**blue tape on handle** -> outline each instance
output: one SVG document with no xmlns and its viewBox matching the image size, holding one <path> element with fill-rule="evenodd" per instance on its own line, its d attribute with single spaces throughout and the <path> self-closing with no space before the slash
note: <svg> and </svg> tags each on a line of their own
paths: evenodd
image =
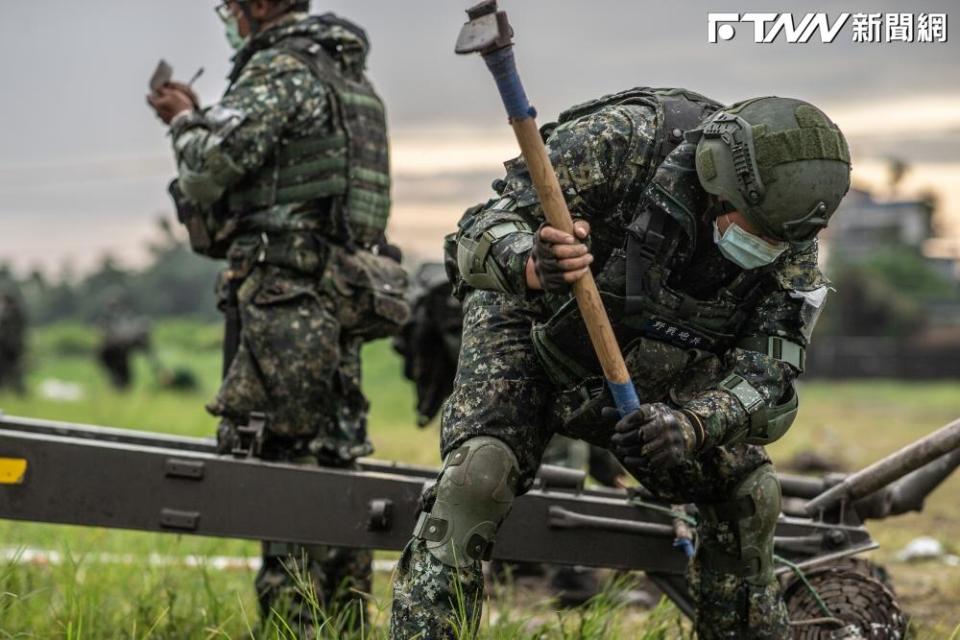
<svg viewBox="0 0 960 640">
<path fill-rule="evenodd" d="M 621 417 L 624 417 L 636 411 L 640 408 L 640 402 L 634 386 L 632 382 L 622 383 L 615 383 L 608 380 L 607 383 Z"/>
<path fill-rule="evenodd" d="M 692 541 L 687 538 L 676 538 L 672 546 L 681 550 L 687 558 L 693 558 L 695 551 Z"/>
<path fill-rule="evenodd" d="M 520 120 L 532 117 L 535 113 L 528 100 L 517 70 L 512 46 L 495 51 L 484 56 L 485 61 L 494 78 L 507 112 L 511 120 Z"/>
</svg>

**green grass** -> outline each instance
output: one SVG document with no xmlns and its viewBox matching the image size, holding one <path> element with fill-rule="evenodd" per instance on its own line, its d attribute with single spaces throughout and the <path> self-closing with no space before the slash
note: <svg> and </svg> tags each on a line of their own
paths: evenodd
<svg viewBox="0 0 960 640">
<path fill-rule="evenodd" d="M 46 549 L 62 553 L 66 561 L 55 565 L 0 561 L 0 638 L 288 638 L 280 627 L 260 631 L 250 571 L 150 564 L 149 554 L 168 556 L 257 556 L 260 545 L 249 542 L 0 521 L 0 547 Z M 216 421 L 201 409 L 214 393 L 218 380 L 220 327 L 177 321 L 160 324 L 153 333 L 157 356 L 167 368 L 189 368 L 201 382 L 201 389 L 182 394 L 158 388 L 146 358 L 137 359 L 135 388 L 123 395 L 112 390 L 93 360 L 94 336 L 86 328 L 63 324 L 35 332 L 32 341 L 28 398 L 0 394 L 0 408 L 10 414 L 198 436 L 212 435 Z M 776 461 L 782 462 L 801 449 L 813 449 L 843 459 L 852 468 L 859 468 L 960 415 L 960 396 L 956 383 L 912 384 L 897 382 L 814 383 L 802 386 L 802 415 L 785 440 L 771 448 Z M 873 558 L 888 565 L 906 610 L 914 616 L 917 638 L 947 638 L 960 622 L 960 569 L 934 564 L 911 565 L 895 562 L 895 552 L 914 536 L 934 535 L 959 554 L 960 519 L 955 500 L 960 493 L 960 476 L 950 479 L 928 502 L 925 512 L 870 526 L 882 547 Z M 605 595 L 578 612 L 558 614 L 548 602 L 534 601 L 514 608 L 515 594 L 498 591 L 481 624 L 483 638 L 646 638 L 650 640 L 682 637 L 675 608 L 666 604 L 651 613 L 620 609 Z M 365 385 L 372 402 L 371 433 L 380 458 L 432 465 L 439 463 L 437 426 L 416 429 L 411 386 L 402 379 L 399 362 L 386 341 L 369 345 L 365 354 Z M 383 638 L 389 613 L 389 576 L 377 575 L 366 638 Z M 62 402 L 40 396 L 41 383 L 52 378 L 82 385 L 84 396 L 77 402 Z M 133 555 L 130 564 L 100 564 L 96 556 L 104 553 Z M 326 631 L 336 637 L 335 620 Z"/>
</svg>

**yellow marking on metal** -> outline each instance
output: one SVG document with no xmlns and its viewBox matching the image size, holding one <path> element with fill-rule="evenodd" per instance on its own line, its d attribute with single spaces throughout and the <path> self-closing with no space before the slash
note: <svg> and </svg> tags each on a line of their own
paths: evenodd
<svg viewBox="0 0 960 640">
<path fill-rule="evenodd" d="M 23 484 L 28 466 L 27 460 L 20 458 L 0 458 L 0 485 L 16 485 Z"/>
</svg>

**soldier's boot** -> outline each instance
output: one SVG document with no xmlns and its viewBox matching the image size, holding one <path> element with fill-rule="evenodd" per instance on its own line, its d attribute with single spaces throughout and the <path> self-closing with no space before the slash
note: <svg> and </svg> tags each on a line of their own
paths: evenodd
<svg viewBox="0 0 960 640">
<path fill-rule="evenodd" d="M 736 488 L 728 503 L 697 505 L 700 515 L 698 548 L 690 570 L 690 583 L 697 610 L 695 627 L 699 640 L 783 640 L 792 637 L 787 614 L 773 566 L 773 546 L 774 532 L 781 505 L 780 487 L 771 465 L 763 465 L 746 477 Z"/>
<path fill-rule="evenodd" d="M 313 638 L 320 628 L 341 633 L 356 631 L 369 623 L 366 599 L 372 588 L 372 556 L 369 551 L 319 545 L 301 545 L 271 542 L 263 542 L 263 563 L 257 575 L 255 583 L 262 619 L 270 626 L 271 617 L 281 629 L 286 624 L 301 638 Z"/>
<path fill-rule="evenodd" d="M 480 619 L 483 596 L 483 579 L 481 560 L 488 556 L 498 529 L 509 512 L 516 494 L 520 471 L 517 457 L 505 443 L 493 437 L 476 437 L 448 454 L 436 485 L 426 499 L 412 539 L 403 552 L 394 579 L 391 637 L 395 640 L 431 639 L 472 637 Z"/>
</svg>

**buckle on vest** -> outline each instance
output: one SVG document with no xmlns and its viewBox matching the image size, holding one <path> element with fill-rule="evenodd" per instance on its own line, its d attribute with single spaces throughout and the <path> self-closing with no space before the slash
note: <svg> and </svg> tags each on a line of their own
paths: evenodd
<svg viewBox="0 0 960 640">
<path fill-rule="evenodd" d="M 231 452 L 233 456 L 238 458 L 259 457 L 262 451 L 267 421 L 267 414 L 260 412 L 250 412 L 247 424 L 237 426 L 235 430 L 237 437 L 235 444 Z"/>
<path fill-rule="evenodd" d="M 752 415 L 763 407 L 765 400 L 758 390 L 745 379 L 741 376 L 733 374 L 720 382 L 719 386 L 733 395 L 741 404 L 748 415 Z"/>
<path fill-rule="evenodd" d="M 261 263 L 266 262 L 267 256 L 267 251 L 270 244 L 268 235 L 265 231 L 260 234 L 260 249 L 257 255 L 256 262 Z"/>
</svg>

